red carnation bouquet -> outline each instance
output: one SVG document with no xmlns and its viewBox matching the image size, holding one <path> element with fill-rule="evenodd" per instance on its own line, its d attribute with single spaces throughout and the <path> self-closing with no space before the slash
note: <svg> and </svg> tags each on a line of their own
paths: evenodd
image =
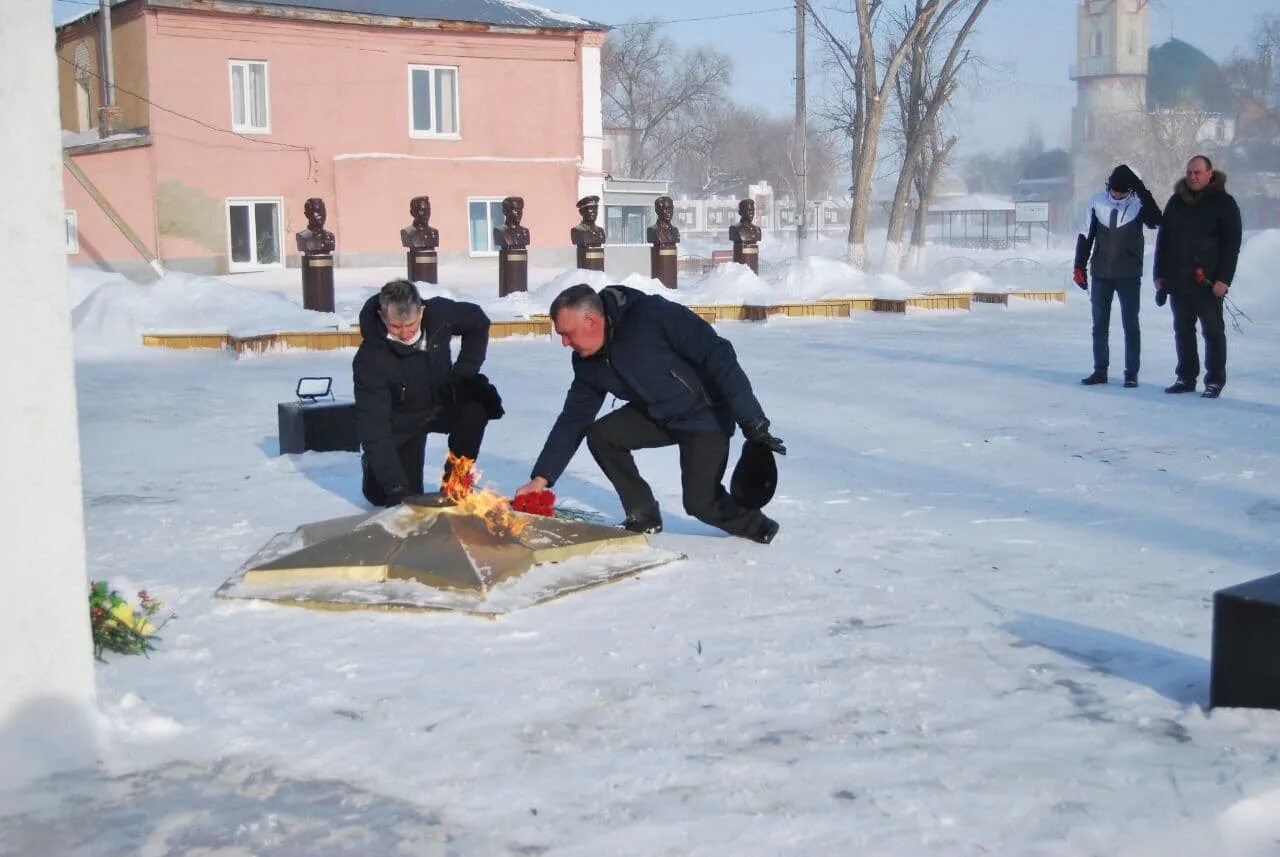
<svg viewBox="0 0 1280 857">
<path fill-rule="evenodd" d="M 513 510 L 524 513 L 548 517 L 554 516 L 555 512 L 554 508 L 556 496 L 550 489 L 525 493 L 515 497 L 512 503 Z"/>
</svg>

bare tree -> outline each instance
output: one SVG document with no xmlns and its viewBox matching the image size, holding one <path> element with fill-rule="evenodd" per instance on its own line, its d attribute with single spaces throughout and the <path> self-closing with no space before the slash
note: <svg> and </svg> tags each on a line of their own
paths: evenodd
<svg viewBox="0 0 1280 857">
<path fill-rule="evenodd" d="M 638 22 L 619 27 L 607 39 L 602 50 L 603 111 L 606 126 L 625 129 L 627 136 L 624 158 L 615 171 L 632 178 L 654 178 L 673 168 L 676 160 L 683 152 L 704 144 L 711 129 L 700 120 L 707 117 L 707 108 L 723 99 L 732 74 L 729 56 L 705 47 L 680 52 L 654 22 Z"/>
<path fill-rule="evenodd" d="M 989 0 L 945 0 L 928 26 L 918 29 L 894 81 L 894 95 L 899 106 L 903 154 L 890 213 L 883 265 L 885 272 L 896 274 L 899 270 L 912 186 L 927 174 L 928 165 L 923 157 L 928 145 L 937 141 L 939 117 L 944 106 L 948 104 L 958 85 L 960 73 L 969 59 L 969 52 L 962 47 Z M 910 21 L 919 18 L 925 0 L 915 0 L 915 8 L 910 17 L 901 16 L 898 21 L 899 30 L 908 31 Z M 957 28 L 956 23 L 967 7 L 968 13 Z"/>
<path fill-rule="evenodd" d="M 950 152 L 958 139 L 954 135 L 943 140 L 939 131 L 935 129 L 920 157 L 920 164 L 913 180 L 918 200 L 914 216 L 907 266 L 912 273 L 923 273 L 926 263 L 925 252 L 927 241 L 928 212 L 939 175 L 947 163 Z"/>
<path fill-rule="evenodd" d="M 870 209 L 871 184 L 885 112 L 900 67 L 921 29 L 928 27 L 943 0 L 912 0 L 901 7 L 908 23 L 900 41 L 886 43 L 883 64 L 877 58 L 878 23 L 886 0 L 851 0 L 858 35 L 847 40 L 835 33 L 814 10 L 812 4 L 805 3 L 834 66 L 842 76 L 846 91 L 837 97 L 836 111 L 841 117 L 852 141 L 851 162 L 852 193 L 847 255 L 851 264 L 865 269 L 867 265 L 866 232 Z"/>
<path fill-rule="evenodd" d="M 677 162 L 676 181 L 678 189 L 695 195 L 743 194 L 750 183 L 765 180 L 781 192 L 795 193 L 795 169 L 791 149 L 791 120 L 767 115 L 757 110 L 730 104 L 713 107 L 703 121 L 710 131 L 702 145 L 684 151 Z M 829 134 L 816 127 L 809 127 L 807 149 L 809 184 L 812 191 L 819 194 L 832 189 L 838 165 L 836 151 Z"/>
</svg>

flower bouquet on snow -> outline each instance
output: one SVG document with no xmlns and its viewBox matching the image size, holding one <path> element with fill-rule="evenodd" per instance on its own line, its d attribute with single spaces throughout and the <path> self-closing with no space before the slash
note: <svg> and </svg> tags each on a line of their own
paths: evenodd
<svg viewBox="0 0 1280 857">
<path fill-rule="evenodd" d="M 104 663 L 103 653 L 108 651 L 119 654 L 146 655 L 160 639 L 156 634 L 168 621 L 168 617 L 157 625 L 152 621 L 163 607 L 162 602 L 149 596 L 145 590 L 138 592 L 136 605 L 130 603 L 104 581 L 94 581 L 90 588 L 89 601 L 94 657 Z"/>
<path fill-rule="evenodd" d="M 553 491 L 548 489 L 539 491 L 534 491 L 515 497 L 512 503 L 512 510 L 519 512 L 548 517 L 553 517 L 564 520 L 573 520 L 587 522 L 595 522 L 600 518 L 599 514 L 570 507 L 556 507 L 556 496 Z"/>
</svg>

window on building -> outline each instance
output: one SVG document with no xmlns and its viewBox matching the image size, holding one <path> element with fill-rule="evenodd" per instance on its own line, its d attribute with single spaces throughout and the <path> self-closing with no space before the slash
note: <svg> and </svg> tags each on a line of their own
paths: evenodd
<svg viewBox="0 0 1280 857">
<path fill-rule="evenodd" d="M 675 211 L 675 222 L 682 227 L 687 227 L 692 228 L 696 220 L 696 210 L 692 208 L 683 208 Z"/>
<path fill-rule="evenodd" d="M 244 133 L 270 133 L 267 62 L 232 60 L 230 64 L 230 80 L 233 130 Z"/>
<path fill-rule="evenodd" d="M 409 66 L 409 111 L 410 135 L 414 137 L 456 137 L 459 133 L 458 100 L 458 71 L 456 67 L 431 66 L 415 66 Z"/>
<path fill-rule="evenodd" d="M 471 254 L 495 254 L 498 249 L 493 242 L 493 229 L 504 224 L 505 220 L 502 209 L 502 197 L 493 198 L 473 198 L 468 200 L 469 244 Z"/>
<path fill-rule="evenodd" d="M 1127 49 L 1129 54 L 1133 55 L 1137 54 L 1137 32 L 1131 28 L 1127 33 Z"/>
<path fill-rule="evenodd" d="M 1090 141 L 1094 140 L 1096 135 L 1096 130 L 1094 118 L 1091 113 L 1086 113 L 1084 117 L 1084 136 L 1085 140 Z"/>
<path fill-rule="evenodd" d="M 731 210 L 727 209 L 710 209 L 708 212 L 708 224 L 711 226 L 720 226 L 727 225 L 731 220 Z"/>
<path fill-rule="evenodd" d="M 605 223 L 607 242 L 611 244 L 646 244 L 646 229 L 649 224 L 649 216 L 652 208 L 644 205 L 605 205 Z"/>
<path fill-rule="evenodd" d="M 1103 52 L 1103 36 L 1101 32 L 1095 32 L 1093 42 L 1093 56 L 1101 56 Z"/>
<path fill-rule="evenodd" d="M 281 248 L 282 222 L 282 199 L 251 199 L 237 198 L 227 200 L 228 236 L 230 260 L 229 269 L 233 272 L 283 266 L 283 259 Z"/>
<path fill-rule="evenodd" d="M 79 253 L 78 242 L 78 231 L 77 216 L 75 211 L 64 211 L 64 246 L 65 252 L 69 255 L 74 255 Z"/>
</svg>

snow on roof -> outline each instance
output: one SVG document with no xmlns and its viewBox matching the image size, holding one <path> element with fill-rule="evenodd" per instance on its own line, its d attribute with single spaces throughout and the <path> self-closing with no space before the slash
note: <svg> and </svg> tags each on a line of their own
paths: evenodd
<svg viewBox="0 0 1280 857">
<path fill-rule="evenodd" d="M 521 0 L 229 0 L 240 5 L 255 7 L 269 7 L 274 6 L 422 20 L 457 21 L 507 27 L 574 30 L 589 29 L 608 29 L 605 25 Z M 62 26 L 96 13 L 95 8 L 59 23 Z M 112 5 L 116 7 L 127 0 L 112 0 Z"/>
<path fill-rule="evenodd" d="M 937 212 L 958 211 L 1012 211 L 1015 207 L 1012 199 L 986 194 L 967 194 L 955 197 L 939 200 L 930 205 L 929 210 Z"/>
</svg>

